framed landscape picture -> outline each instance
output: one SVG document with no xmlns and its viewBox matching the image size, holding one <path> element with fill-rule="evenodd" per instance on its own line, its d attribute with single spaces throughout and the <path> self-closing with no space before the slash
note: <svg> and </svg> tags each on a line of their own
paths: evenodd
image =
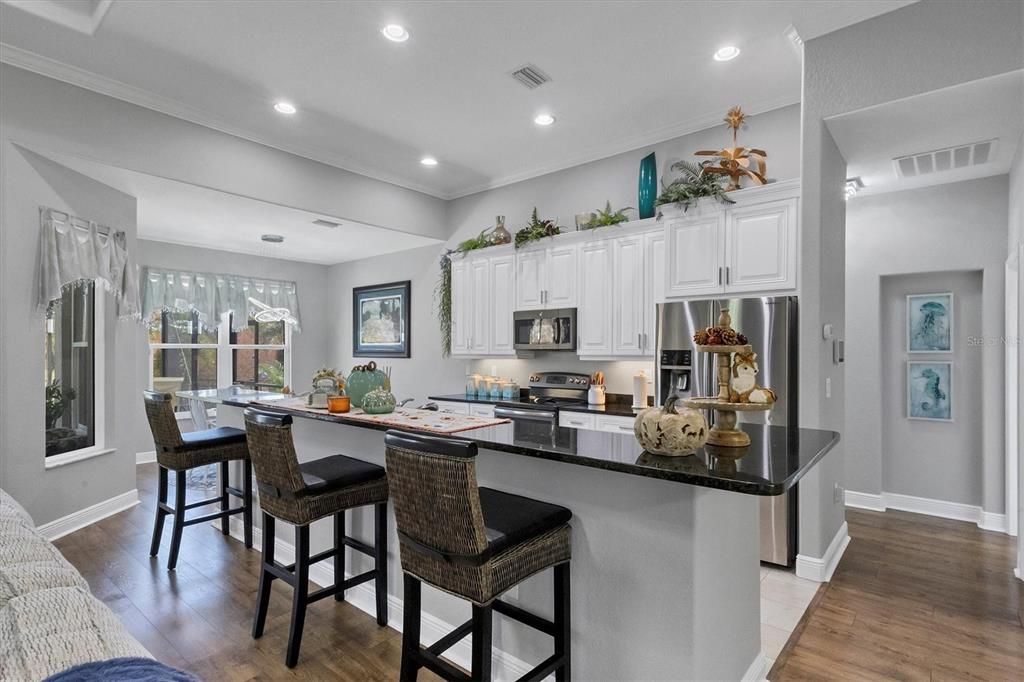
<svg viewBox="0 0 1024 682">
<path fill-rule="evenodd" d="M 359 357 L 410 358 L 410 306 L 411 282 L 407 281 L 353 288 L 353 355 Z"/>
<path fill-rule="evenodd" d="M 907 415 L 909 419 L 953 422 L 952 408 L 954 398 L 953 389 L 952 362 L 909 361 L 907 373 L 907 394 L 908 404 Z"/>
<path fill-rule="evenodd" d="M 907 353 L 944 353 L 953 351 L 953 293 L 946 293 L 907 295 Z"/>
</svg>

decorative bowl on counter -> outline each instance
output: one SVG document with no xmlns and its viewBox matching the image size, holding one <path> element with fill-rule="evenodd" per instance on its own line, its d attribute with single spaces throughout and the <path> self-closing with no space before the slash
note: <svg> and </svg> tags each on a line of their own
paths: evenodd
<svg viewBox="0 0 1024 682">
<path fill-rule="evenodd" d="M 366 365 L 354 367 L 346 382 L 346 394 L 350 397 L 352 405 L 356 407 L 363 407 L 364 396 L 371 391 L 382 388 L 387 378 L 386 373 L 377 369 L 376 363 L 372 361 Z"/>
<path fill-rule="evenodd" d="M 677 395 L 671 395 L 662 408 L 655 407 L 646 409 L 639 413 L 634 423 L 634 433 L 638 441 L 648 452 L 660 455 L 679 456 L 694 454 L 707 441 L 708 433 L 707 421 L 699 411 L 685 407 L 681 412 L 676 410 Z"/>
<path fill-rule="evenodd" d="M 370 414 L 387 414 L 394 411 L 397 403 L 395 396 L 385 388 L 379 388 L 370 391 L 363 396 L 362 403 L 362 408 L 365 413 Z"/>
</svg>

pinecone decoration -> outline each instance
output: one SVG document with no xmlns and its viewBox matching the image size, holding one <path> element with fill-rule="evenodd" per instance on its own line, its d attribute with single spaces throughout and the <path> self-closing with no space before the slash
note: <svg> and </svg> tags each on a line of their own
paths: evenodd
<svg viewBox="0 0 1024 682">
<path fill-rule="evenodd" d="M 721 331 L 722 344 L 730 346 L 739 344 L 739 338 L 737 332 L 732 329 L 725 329 Z"/>
<path fill-rule="evenodd" d="M 707 345 L 709 338 L 709 332 L 705 329 L 701 329 L 696 332 L 693 337 L 694 341 L 697 345 Z"/>
<path fill-rule="evenodd" d="M 741 333 L 737 334 L 738 340 L 738 344 L 741 345 L 747 345 L 749 341 L 747 336 Z"/>
</svg>

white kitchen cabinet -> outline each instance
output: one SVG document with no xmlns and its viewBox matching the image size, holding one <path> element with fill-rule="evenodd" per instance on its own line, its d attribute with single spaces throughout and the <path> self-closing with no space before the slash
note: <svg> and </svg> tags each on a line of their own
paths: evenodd
<svg viewBox="0 0 1024 682">
<path fill-rule="evenodd" d="M 630 416 L 607 415 L 598 413 L 588 413 L 564 411 L 559 411 L 559 426 L 584 430 L 620 433 L 633 433 L 634 417 Z"/>
<path fill-rule="evenodd" d="M 577 351 L 580 356 L 610 356 L 612 351 L 612 318 L 611 314 L 613 278 L 613 255 L 610 239 L 584 243 L 579 248 L 579 284 L 577 318 Z"/>
<path fill-rule="evenodd" d="M 575 307 L 577 303 L 577 245 L 573 243 L 550 246 L 529 248 L 516 254 L 516 310 L 530 310 Z"/>
<path fill-rule="evenodd" d="M 488 417 L 494 417 L 494 412 L 495 406 L 492 404 L 469 403 L 469 413 L 471 416 Z"/>
<path fill-rule="evenodd" d="M 452 414 L 469 415 L 469 404 L 467 403 L 451 401 L 431 401 L 437 404 L 440 412 Z"/>
<path fill-rule="evenodd" d="M 596 430 L 609 432 L 622 433 L 633 433 L 635 417 L 628 416 L 604 415 L 598 414 L 596 417 Z"/>
<path fill-rule="evenodd" d="M 452 356 L 491 356 L 514 355 L 512 321 L 515 291 L 515 257 L 509 248 L 489 247 L 495 249 L 501 249 L 499 253 L 477 253 L 452 259 Z"/>
<path fill-rule="evenodd" d="M 617 238 L 613 241 L 614 265 L 614 283 L 611 303 L 612 331 L 612 353 L 617 356 L 642 355 L 644 346 L 643 342 L 645 299 L 646 289 L 644 279 L 644 237 L 641 233 Z"/>
<path fill-rule="evenodd" d="M 663 207 L 667 245 L 667 269 L 665 297 L 670 298 L 703 297 L 722 295 L 778 292 L 797 289 L 797 260 L 799 233 L 799 183 L 794 180 L 765 186 L 740 190 L 729 195 L 736 203 L 723 206 L 705 198 L 689 214 L 673 208 Z"/>
<path fill-rule="evenodd" d="M 559 422 L 559 426 L 570 428 L 594 430 L 596 427 L 595 415 L 577 412 L 563 411 L 558 411 Z"/>
<path fill-rule="evenodd" d="M 666 300 L 666 271 L 665 234 L 663 230 L 649 232 L 644 235 L 645 298 L 643 344 L 644 355 L 651 356 L 655 355 L 656 335 L 656 305 Z"/>
<path fill-rule="evenodd" d="M 492 303 L 489 307 L 489 355 L 514 355 L 513 320 L 515 288 L 515 259 L 514 255 L 489 258 L 489 287 Z"/>
<path fill-rule="evenodd" d="M 731 246 L 728 250 L 725 281 L 726 291 L 733 293 L 795 288 L 796 282 L 796 237 L 795 233 L 797 200 L 794 198 L 729 209 L 726 215 L 726 243 Z"/>
</svg>

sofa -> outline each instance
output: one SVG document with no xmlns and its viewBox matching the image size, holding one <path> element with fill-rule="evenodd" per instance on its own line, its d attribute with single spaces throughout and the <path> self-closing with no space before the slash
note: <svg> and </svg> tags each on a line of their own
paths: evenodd
<svg viewBox="0 0 1024 682">
<path fill-rule="evenodd" d="M 80 664 L 119 658 L 152 658 L 148 651 L 128 633 L 113 612 L 91 594 L 87 582 L 56 548 L 37 531 L 29 514 L 7 493 L 0 489 L 0 679 L 5 682 L 38 681 Z"/>
</svg>

